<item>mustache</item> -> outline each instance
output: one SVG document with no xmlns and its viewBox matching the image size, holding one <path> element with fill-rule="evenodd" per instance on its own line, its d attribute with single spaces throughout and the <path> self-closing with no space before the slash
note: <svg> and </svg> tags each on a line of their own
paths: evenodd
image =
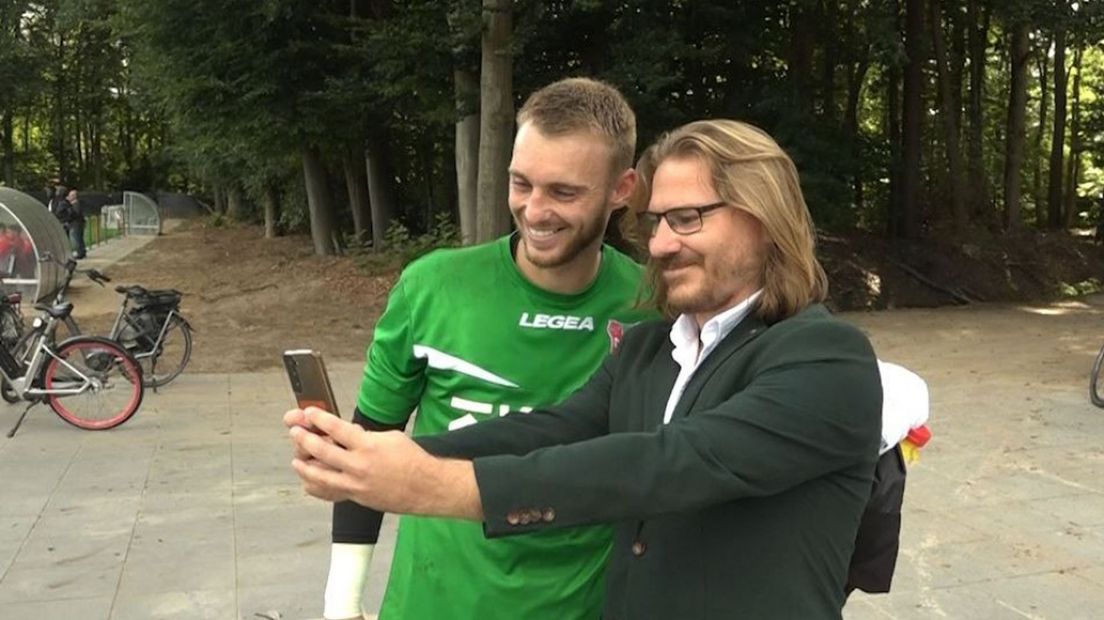
<svg viewBox="0 0 1104 620">
<path fill-rule="evenodd" d="M 660 270 L 665 270 L 676 269 L 700 264 L 700 262 L 692 257 L 679 255 L 675 255 L 656 259 L 656 263 Z"/>
</svg>

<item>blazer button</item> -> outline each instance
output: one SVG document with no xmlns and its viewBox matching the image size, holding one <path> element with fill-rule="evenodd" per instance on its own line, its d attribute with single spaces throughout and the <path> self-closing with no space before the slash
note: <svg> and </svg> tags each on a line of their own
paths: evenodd
<svg viewBox="0 0 1104 620">
<path fill-rule="evenodd" d="M 554 521 L 556 516 L 554 509 L 549 507 L 544 510 L 542 516 L 543 521 L 547 523 Z"/>
<path fill-rule="evenodd" d="M 532 508 L 529 512 L 529 519 L 531 523 L 537 523 L 541 522 L 542 518 L 542 511 L 536 508 Z"/>
<path fill-rule="evenodd" d="M 647 549 L 647 545 L 643 542 L 638 540 L 633 542 L 631 546 L 631 551 L 634 556 L 638 557 L 642 557 L 645 553 Z"/>
<path fill-rule="evenodd" d="M 520 514 L 516 511 L 510 511 L 506 516 L 506 520 L 509 525 L 515 526 L 520 523 Z"/>
</svg>

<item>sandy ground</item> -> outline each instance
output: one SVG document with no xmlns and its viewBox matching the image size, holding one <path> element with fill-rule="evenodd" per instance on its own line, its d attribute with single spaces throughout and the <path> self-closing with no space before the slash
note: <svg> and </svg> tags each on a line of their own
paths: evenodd
<svg viewBox="0 0 1104 620">
<path fill-rule="evenodd" d="M 354 257 L 323 258 L 311 255 L 310 239 L 298 236 L 264 240 L 256 227 L 210 228 L 201 220 L 182 222 L 171 231 L 104 270 L 113 280 L 108 287 L 86 286 L 75 287 L 71 296 L 84 331 L 107 332 L 120 300 L 112 287 L 117 284 L 140 284 L 149 288 L 175 288 L 185 293 L 181 311 L 195 329 L 195 347 L 189 372 L 243 372 L 279 366 L 279 353 L 288 348 L 315 348 L 334 361 L 362 359 L 375 322 L 386 302 L 386 296 L 398 272 L 391 268 L 376 276 L 359 266 Z"/>
</svg>

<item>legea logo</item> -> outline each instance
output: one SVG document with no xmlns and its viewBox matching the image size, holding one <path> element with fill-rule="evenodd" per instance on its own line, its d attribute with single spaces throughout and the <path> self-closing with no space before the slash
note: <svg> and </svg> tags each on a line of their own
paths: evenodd
<svg viewBox="0 0 1104 620">
<path fill-rule="evenodd" d="M 550 315 L 538 313 L 532 315 L 523 311 L 519 321 L 519 326 L 527 328 L 569 330 L 579 331 L 583 330 L 594 331 L 594 322 L 593 317 L 579 317 L 567 315 Z"/>
</svg>

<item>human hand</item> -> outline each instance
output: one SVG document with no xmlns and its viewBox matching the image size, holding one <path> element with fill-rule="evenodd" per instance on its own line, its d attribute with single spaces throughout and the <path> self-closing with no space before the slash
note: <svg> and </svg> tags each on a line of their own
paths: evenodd
<svg viewBox="0 0 1104 620">
<path fill-rule="evenodd" d="M 294 448 L 293 467 L 299 475 L 308 494 L 329 501 L 351 500 L 382 511 L 405 513 L 417 510 L 420 505 L 413 485 L 403 482 L 417 477 L 416 471 L 428 469 L 434 459 L 401 432 L 371 432 L 314 408 L 303 411 L 291 410 L 285 416 Z"/>
</svg>

